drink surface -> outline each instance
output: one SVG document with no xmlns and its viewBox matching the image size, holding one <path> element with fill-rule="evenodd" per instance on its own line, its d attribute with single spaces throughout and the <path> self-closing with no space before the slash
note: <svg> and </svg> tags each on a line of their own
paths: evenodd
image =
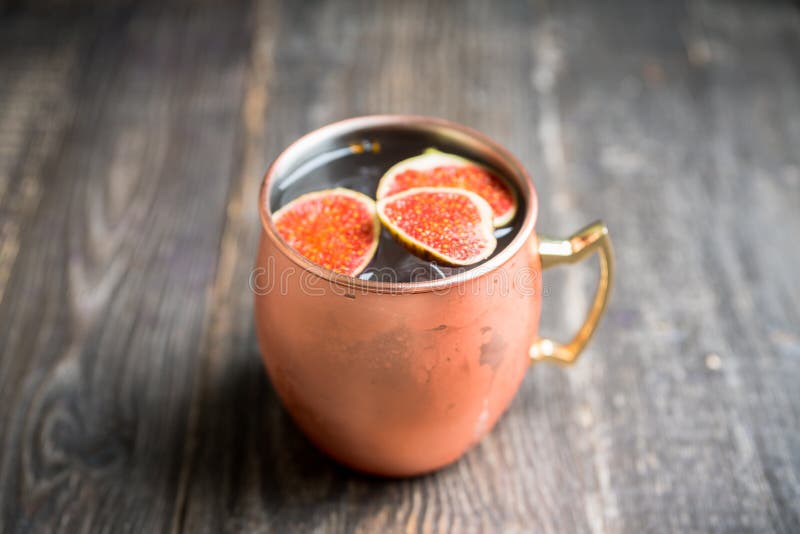
<svg viewBox="0 0 800 534">
<path fill-rule="evenodd" d="M 273 212 L 306 193 L 338 187 L 348 188 L 362 193 L 374 199 L 380 178 L 395 163 L 422 153 L 429 145 L 409 139 L 387 137 L 379 139 L 362 140 L 352 145 L 333 149 L 308 160 L 291 174 L 275 185 L 272 196 L 272 206 Z M 463 267 L 451 267 L 422 259 L 409 252 L 383 228 L 375 257 L 365 270 L 358 275 L 359 279 L 387 282 L 420 282 L 444 278 L 478 267 L 496 255 L 512 241 L 524 218 L 524 206 L 520 206 L 515 216 L 507 225 L 495 229 L 494 234 L 497 240 L 497 246 L 492 256 L 479 263 Z M 449 151 L 469 158 L 469 154 L 460 154 L 455 150 Z"/>
</svg>

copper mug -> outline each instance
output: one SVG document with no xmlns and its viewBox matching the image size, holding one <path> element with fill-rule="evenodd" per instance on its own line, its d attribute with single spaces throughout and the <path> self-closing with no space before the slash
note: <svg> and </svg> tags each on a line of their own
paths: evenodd
<svg viewBox="0 0 800 534">
<path fill-rule="evenodd" d="M 531 362 L 547 360 L 568 365 L 574 362 L 593 333 L 604 310 L 612 283 L 613 261 L 610 238 L 603 222 L 597 222 L 564 239 L 545 238 L 535 232 L 537 197 L 529 174 L 513 155 L 483 134 L 449 121 L 421 116 L 382 115 L 353 118 L 325 126 L 299 139 L 278 156 L 264 178 L 259 201 L 262 230 L 255 272 L 274 279 L 268 290 L 259 290 L 258 275 L 252 280 L 255 291 L 255 323 L 263 360 L 276 392 L 291 416 L 311 441 L 337 461 L 364 472 L 392 476 L 409 476 L 434 470 L 453 462 L 488 433 L 512 400 Z M 513 241 L 485 264 L 457 275 L 432 281 L 401 283 L 361 280 L 327 271 L 296 253 L 280 238 L 271 219 L 270 199 L 276 186 L 313 157 L 367 138 L 386 139 L 398 134 L 416 136 L 428 145 L 463 154 L 490 165 L 516 184 L 525 218 Z M 542 296 L 541 271 L 554 265 L 579 261 L 598 251 L 601 279 L 584 324 L 570 342 L 564 344 L 538 336 Z"/>
</svg>

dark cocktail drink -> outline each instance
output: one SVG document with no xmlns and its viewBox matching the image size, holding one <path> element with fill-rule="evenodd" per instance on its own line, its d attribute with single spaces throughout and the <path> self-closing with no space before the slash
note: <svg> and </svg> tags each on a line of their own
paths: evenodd
<svg viewBox="0 0 800 534">
<path fill-rule="evenodd" d="M 375 199 L 381 178 L 397 163 L 420 155 L 433 148 L 425 140 L 393 131 L 380 138 L 365 139 L 324 152 L 303 163 L 289 176 L 276 185 L 270 199 L 272 211 L 276 211 L 305 194 L 335 188 L 347 188 Z M 508 245 L 516 234 L 525 216 L 524 209 L 520 207 L 507 217 L 502 217 L 493 232 L 497 245 L 488 257 L 470 265 L 453 266 L 434 259 L 427 259 L 411 252 L 396 239 L 385 226 L 381 227 L 377 250 L 369 263 L 357 276 L 362 279 L 389 282 L 418 282 L 444 278 L 481 265 Z M 461 154 L 446 146 L 448 153 L 470 158 L 470 154 Z M 518 195 L 513 191 L 514 200 Z"/>
</svg>

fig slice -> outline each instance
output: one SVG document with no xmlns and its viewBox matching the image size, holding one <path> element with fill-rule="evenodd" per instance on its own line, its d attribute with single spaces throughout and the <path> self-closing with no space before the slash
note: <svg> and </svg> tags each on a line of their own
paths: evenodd
<svg viewBox="0 0 800 534">
<path fill-rule="evenodd" d="M 377 210 L 380 220 L 392 235 L 411 252 L 425 259 L 452 266 L 462 266 L 474 264 L 489 257 L 495 249 L 497 243 L 493 233 L 493 212 L 491 206 L 480 196 L 473 192 L 458 188 L 436 187 L 412 188 L 377 201 Z"/>
<path fill-rule="evenodd" d="M 344 188 L 335 188 L 302 195 L 277 211 L 273 216 L 273 221 L 280 235 L 289 246 L 311 261 L 335 272 L 352 276 L 358 275 L 371 261 L 376 251 L 380 234 L 380 223 L 376 215 L 375 202 L 364 194 Z"/>
<path fill-rule="evenodd" d="M 429 148 L 420 155 L 406 159 L 394 165 L 384 174 L 379 183 L 376 196 L 379 200 L 414 187 L 456 187 L 471 191 L 479 195 L 489 203 L 493 211 L 493 225 L 500 228 L 511 221 L 517 211 L 517 196 L 515 190 L 502 178 L 486 167 L 463 157 Z"/>
</svg>

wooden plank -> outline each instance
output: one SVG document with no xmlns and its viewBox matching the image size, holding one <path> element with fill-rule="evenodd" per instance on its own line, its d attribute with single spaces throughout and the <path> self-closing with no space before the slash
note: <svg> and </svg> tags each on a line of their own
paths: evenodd
<svg viewBox="0 0 800 534">
<path fill-rule="evenodd" d="M 746 303 L 762 292 L 785 291 L 797 302 L 795 290 L 782 283 L 797 255 L 791 251 L 786 266 L 766 259 L 761 276 L 747 280 L 739 270 L 744 256 L 731 256 L 731 250 L 748 249 L 748 256 L 766 258 L 778 252 L 743 228 L 775 231 L 785 239 L 797 234 L 796 219 L 781 229 L 765 221 L 755 225 L 751 219 L 792 212 L 797 203 L 797 187 L 783 188 L 784 200 L 761 198 L 747 190 L 768 183 L 769 178 L 755 179 L 745 169 L 751 165 L 766 174 L 770 165 L 795 166 L 796 154 L 786 150 L 769 157 L 769 152 L 754 152 L 752 161 L 736 135 L 755 126 L 775 129 L 766 116 L 746 115 L 759 91 L 780 99 L 777 83 L 740 85 L 745 80 L 756 80 L 765 59 L 778 63 L 766 73 L 779 79 L 794 67 L 780 44 L 781 32 L 798 30 L 790 11 L 758 12 L 772 21 L 755 34 L 742 7 L 705 6 L 673 24 L 665 13 L 653 12 L 653 26 L 640 29 L 646 43 L 631 43 L 632 35 L 621 37 L 606 20 L 595 21 L 585 39 L 601 52 L 593 61 L 579 64 L 572 75 L 572 87 L 592 87 L 573 101 L 563 123 L 575 126 L 568 136 L 585 168 L 567 190 L 592 192 L 585 205 L 603 201 L 618 242 L 620 273 L 635 273 L 619 284 L 614 310 L 623 310 L 634 328 L 603 331 L 596 345 L 627 347 L 607 353 L 606 379 L 589 376 L 583 384 L 595 420 L 617 422 L 600 435 L 606 442 L 610 500 L 617 515 L 607 526 L 635 530 L 794 530 L 796 503 L 781 511 L 771 497 L 766 466 L 755 445 L 768 420 L 752 418 L 757 413 L 794 418 L 787 399 L 780 408 L 753 398 L 758 387 L 752 377 L 754 359 L 774 359 L 777 347 L 753 342 L 762 331 L 745 323 L 758 321 L 754 308 Z M 659 48 L 649 51 L 647 45 L 663 26 L 684 28 L 683 43 L 660 40 Z M 785 380 L 772 381 L 775 393 L 790 394 L 797 376 L 790 359 L 783 358 Z M 732 16 L 741 24 L 707 36 L 710 27 Z M 723 74 L 734 69 L 743 77 L 738 84 Z M 785 109 L 797 109 L 797 100 L 783 98 Z M 726 122 L 738 116 L 742 122 L 735 131 Z M 791 316 L 783 316 L 783 329 L 791 331 Z M 699 59 L 697 49 L 708 48 L 707 58 Z M 725 154 L 730 166 L 721 167 L 720 154 Z M 607 16 L 622 19 L 627 10 Z M 784 139 L 793 135 L 785 130 L 777 135 Z M 724 362 L 718 370 L 714 353 Z M 613 210 L 620 198 L 628 201 Z"/>
<path fill-rule="evenodd" d="M 770 183 L 796 166 L 797 152 L 787 148 L 793 127 L 753 111 L 752 101 L 771 101 L 796 116 L 798 91 L 785 92 L 786 85 L 797 87 L 796 68 L 783 40 L 798 38 L 797 16 L 787 5 L 749 12 L 750 7 L 710 4 L 682 14 L 649 7 L 644 15 L 629 5 L 591 15 L 583 8 L 556 10 L 554 17 L 561 20 L 564 75 L 559 96 L 563 137 L 572 157 L 554 198 L 564 198 L 567 209 L 554 208 L 558 217 L 602 209 L 617 243 L 620 280 L 609 317 L 582 365 L 568 373 L 578 418 L 589 427 L 574 440 L 592 454 L 575 459 L 595 471 L 600 527 L 614 531 L 702 531 L 717 530 L 796 531 L 797 459 L 789 452 L 798 435 L 790 430 L 768 445 L 760 434 L 777 432 L 770 419 L 795 421 L 797 367 L 786 347 L 797 347 L 796 284 L 788 283 L 797 266 L 797 252 L 779 246 L 797 234 L 798 183 Z M 567 294 L 560 321 L 569 324 L 569 306 L 579 302 L 579 295 Z M 757 377 L 767 377 L 773 402 L 765 401 Z M 771 330 L 781 332 L 783 348 L 765 339 Z M 770 470 L 781 470 L 781 487 L 770 481 Z M 784 147 L 766 146 L 771 135 L 788 144 Z M 628 32 L 626 18 L 636 16 L 637 25 Z M 778 366 L 782 379 L 767 370 Z M 750 27 L 757 14 L 762 26 Z M 587 498 L 587 516 L 593 507 Z"/>
<path fill-rule="evenodd" d="M 3 530 L 145 532 L 163 531 L 171 522 L 187 423 L 188 404 L 197 367 L 196 354 L 202 334 L 207 290 L 213 280 L 235 143 L 247 36 L 241 32 L 247 14 L 233 6 L 188 13 L 146 7 L 103 18 L 45 21 L 31 34 L 48 40 L 42 50 L 12 50 L 10 56 L 25 66 L 15 88 L 4 102 L 16 113 L 20 102 L 34 98 L 34 119 L 25 125 L 18 160 L 12 159 L 7 224 L 17 224 L 19 244 L 0 307 L 3 446 L 0 489 Z M 31 87 L 38 69 L 49 70 L 67 54 L 76 58 L 52 89 Z M 39 200 L 28 207 L 13 200 L 27 189 L 39 191 Z M 48 41 L 54 25 L 67 27 L 63 40 Z M 33 164 L 40 136 L 54 137 Z M 54 122 L 53 109 L 70 117 Z"/>
</svg>

